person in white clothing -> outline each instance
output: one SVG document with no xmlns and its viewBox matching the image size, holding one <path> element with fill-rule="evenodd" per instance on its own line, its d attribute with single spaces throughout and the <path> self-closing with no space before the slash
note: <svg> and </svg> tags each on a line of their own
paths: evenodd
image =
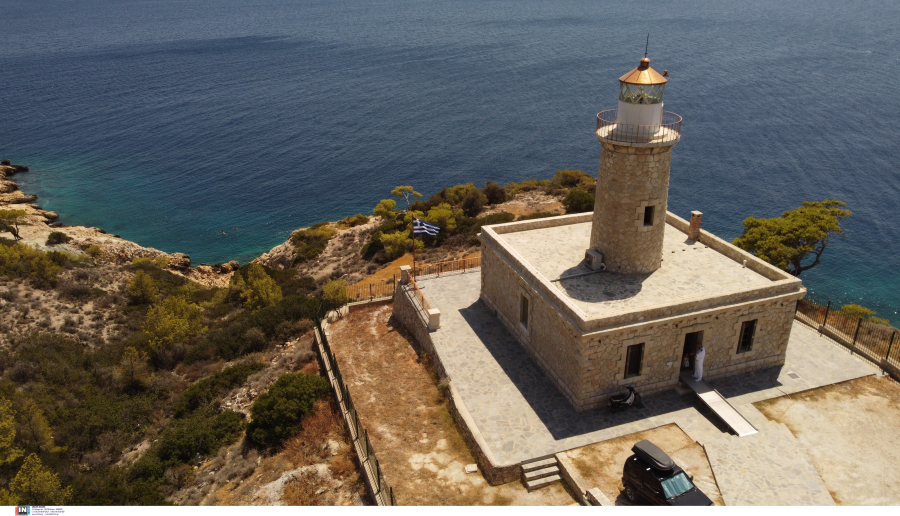
<svg viewBox="0 0 900 516">
<path fill-rule="evenodd" d="M 694 374 L 691 376 L 698 381 L 702 381 L 703 371 L 703 364 L 705 356 L 705 349 L 701 343 L 697 343 L 697 350 L 694 355 Z"/>
</svg>

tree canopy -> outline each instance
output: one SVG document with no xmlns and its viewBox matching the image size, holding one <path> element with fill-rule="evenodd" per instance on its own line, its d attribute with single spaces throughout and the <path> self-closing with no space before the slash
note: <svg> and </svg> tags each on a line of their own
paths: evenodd
<svg viewBox="0 0 900 516">
<path fill-rule="evenodd" d="M 0 211 L 0 230 L 11 233 L 16 241 L 20 239 L 18 225 L 23 223 L 25 219 L 26 213 L 24 210 L 6 209 Z"/>
<path fill-rule="evenodd" d="M 748 217 L 743 221 L 744 230 L 740 237 L 734 240 L 733 244 L 778 267 L 795 276 L 818 265 L 831 237 L 843 234 L 840 222 L 853 214 L 850 210 L 842 209 L 848 205 L 840 200 L 826 200 L 824 201 L 804 201 L 801 207 L 783 212 L 782 217 L 770 218 L 760 218 Z"/>
</svg>

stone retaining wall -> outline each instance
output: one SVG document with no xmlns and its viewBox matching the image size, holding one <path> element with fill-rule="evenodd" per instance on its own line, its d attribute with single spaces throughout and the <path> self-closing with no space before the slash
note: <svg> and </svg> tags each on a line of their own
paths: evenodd
<svg viewBox="0 0 900 516">
<path fill-rule="evenodd" d="M 449 378 L 436 350 L 421 309 L 413 296 L 408 292 L 409 287 L 401 285 L 395 291 L 393 303 L 393 315 L 412 335 L 416 343 L 427 355 L 440 379 L 448 379 L 446 391 L 450 401 L 448 407 L 457 427 L 473 455 L 485 479 L 492 485 L 499 485 L 519 480 L 520 468 L 519 463 L 509 464 L 498 464 L 461 398 Z"/>
</svg>

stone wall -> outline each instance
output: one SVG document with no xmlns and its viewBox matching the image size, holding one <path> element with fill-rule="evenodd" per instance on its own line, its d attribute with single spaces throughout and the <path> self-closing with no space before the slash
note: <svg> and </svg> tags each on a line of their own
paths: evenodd
<svg viewBox="0 0 900 516">
<path fill-rule="evenodd" d="M 670 388 L 678 382 L 686 334 L 702 330 L 706 357 L 704 364 L 704 379 L 710 379 L 780 365 L 784 363 L 797 300 L 804 296 L 801 292 L 704 311 L 585 335 L 587 355 L 584 373 L 583 390 L 579 394 L 583 406 L 590 408 L 603 404 L 609 395 L 620 393 L 625 385 L 631 385 L 644 395 Z M 644 343 L 644 354 L 641 373 L 638 377 L 624 378 L 627 346 Z M 752 349 L 743 353 L 737 352 L 741 323 L 756 319 L 757 323 Z"/>
<path fill-rule="evenodd" d="M 578 396 L 582 353 L 580 333 L 574 325 L 567 321 L 550 300 L 530 282 L 521 276 L 490 248 L 482 246 L 481 297 L 511 334 L 518 340 L 529 354 L 555 383 L 563 394 L 577 407 L 579 401 Z M 520 305 L 522 296 L 527 297 L 529 307 L 528 326 L 524 327 L 520 321 Z"/>
<path fill-rule="evenodd" d="M 481 297 L 496 314 L 500 321 L 551 379 L 577 410 L 587 410 L 604 404 L 610 395 L 620 393 L 625 385 L 632 385 L 642 393 L 647 394 L 671 388 L 678 382 L 686 333 L 702 331 L 707 352 L 704 377 L 711 378 L 783 364 L 797 300 L 806 293 L 803 288 L 747 301 L 739 301 L 686 313 L 673 309 L 660 317 L 648 317 L 641 322 L 610 325 L 606 328 L 585 332 L 538 286 L 526 275 L 520 274 L 514 264 L 490 245 L 482 247 L 482 280 Z M 638 377 L 624 378 L 627 346 L 645 343 L 642 373 Z M 738 355 L 737 348 L 741 322 L 758 319 L 753 349 Z M 527 328 L 520 323 L 520 302 L 522 295 L 529 299 L 529 324 Z"/>
<path fill-rule="evenodd" d="M 601 153 L 590 247 L 602 251 L 607 269 L 612 272 L 629 273 L 646 273 L 654 271 L 660 267 L 667 208 L 667 198 L 672 149 L 675 142 L 670 146 L 644 147 L 624 146 L 603 142 Z M 652 225 L 645 225 L 644 217 L 645 207 L 652 207 L 654 212 Z"/>
</svg>

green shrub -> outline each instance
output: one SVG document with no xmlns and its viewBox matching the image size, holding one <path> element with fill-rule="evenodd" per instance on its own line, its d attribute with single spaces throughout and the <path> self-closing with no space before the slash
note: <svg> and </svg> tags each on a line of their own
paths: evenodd
<svg viewBox="0 0 900 516">
<path fill-rule="evenodd" d="M 161 479 L 166 470 L 187 463 L 192 463 L 216 453 L 220 447 L 234 442 L 239 438 L 244 427 L 244 415 L 228 410 L 216 413 L 208 409 L 195 411 L 189 417 L 172 420 L 149 450 L 132 466 L 131 475 L 133 479 Z"/>
<path fill-rule="evenodd" d="M 457 221 L 457 232 L 468 235 L 475 235 L 480 232 L 483 226 L 512 222 L 516 219 L 513 214 L 506 212 L 497 212 L 478 218 L 465 217 Z"/>
<path fill-rule="evenodd" d="M 473 188 L 465 197 L 460 204 L 460 206 L 466 216 L 473 217 L 480 213 L 484 206 L 488 201 L 486 195 L 480 190 Z"/>
<path fill-rule="evenodd" d="M 263 266 L 257 263 L 252 263 L 240 268 L 232 277 L 230 281 L 229 289 L 239 293 L 243 304 L 250 310 L 256 310 L 273 305 L 282 299 L 282 291 Z"/>
<path fill-rule="evenodd" d="M 365 224 L 369 222 L 369 217 L 365 215 L 361 214 L 357 214 L 343 219 L 338 224 L 343 227 L 350 228 Z"/>
<path fill-rule="evenodd" d="M 295 232 L 290 239 L 296 249 L 296 255 L 295 263 L 301 263 L 315 259 L 324 251 L 330 239 L 335 235 L 337 231 L 327 223 L 323 222 L 314 225 L 309 228 Z"/>
<path fill-rule="evenodd" d="M 264 350 L 254 349 L 245 337 L 247 331 L 252 328 L 259 328 L 269 340 L 278 335 L 280 325 L 286 321 L 290 322 L 306 319 L 314 319 L 322 301 L 313 297 L 297 295 L 286 297 L 274 305 L 254 312 L 243 312 L 231 319 L 224 325 L 206 333 L 198 344 L 191 348 L 187 356 L 188 362 L 221 358 L 225 360 L 231 360 L 249 353 Z M 265 345 L 271 345 L 271 341 Z"/>
<path fill-rule="evenodd" d="M 505 202 L 507 199 L 507 194 L 505 189 L 500 185 L 492 181 L 487 181 L 485 188 L 482 191 L 486 197 L 488 203 L 493 205 Z"/>
<path fill-rule="evenodd" d="M 342 279 L 338 279 L 328 282 L 323 288 L 323 298 L 328 309 L 335 309 L 342 306 L 350 301 L 350 298 L 348 292 L 348 285 L 346 281 Z"/>
<path fill-rule="evenodd" d="M 171 365 L 171 361 L 178 358 L 171 353 L 180 354 L 191 339 L 206 330 L 203 324 L 202 311 L 198 305 L 188 302 L 184 297 L 172 296 L 160 303 L 151 307 L 143 324 L 143 331 L 150 336 L 150 347 L 154 355 L 154 361 L 159 365 Z"/>
<path fill-rule="evenodd" d="M 137 257 L 132 260 L 132 265 L 143 267 L 154 267 L 159 269 L 163 269 L 167 268 L 170 262 L 170 258 L 167 256 L 158 256 L 154 257 Z"/>
<path fill-rule="evenodd" d="M 251 421 L 247 428 L 247 440 L 259 448 L 274 448 L 296 433 L 304 416 L 311 411 L 316 400 L 328 395 L 331 387 L 326 379 L 319 376 L 300 373 L 289 373 L 280 377 L 267 391 L 256 399 L 251 409 Z"/>
<path fill-rule="evenodd" d="M 392 199 L 383 199 L 376 206 L 373 210 L 373 215 L 382 217 L 387 220 L 393 219 L 394 214 L 394 210 L 396 206 L 396 201 Z"/>
<path fill-rule="evenodd" d="M 866 307 L 856 304 L 847 304 L 840 307 L 840 312 L 850 317 L 863 319 L 863 320 L 879 324 L 890 325 L 890 321 L 886 319 L 875 317 L 874 316 L 877 312 Z"/>
<path fill-rule="evenodd" d="M 97 245 L 90 245 L 85 249 L 85 253 L 92 258 L 96 258 L 101 255 L 103 251 L 101 247 Z"/>
<path fill-rule="evenodd" d="M 580 188 L 590 193 L 596 185 L 596 181 L 591 175 L 579 170 L 567 170 L 557 170 L 552 180 L 553 183 L 568 189 L 573 188 Z"/>
<path fill-rule="evenodd" d="M 594 207 L 595 199 L 594 195 L 579 189 L 571 189 L 562 201 L 562 203 L 566 209 L 567 214 L 593 211 Z"/>
<path fill-rule="evenodd" d="M 50 246 L 68 243 L 73 239 L 65 233 L 61 232 L 54 231 L 54 232 L 49 233 L 46 243 L 46 245 Z"/>
<path fill-rule="evenodd" d="M 129 303 L 133 305 L 147 305 L 156 302 L 159 297 L 159 289 L 152 278 L 143 270 L 138 270 L 135 274 L 131 281 L 127 283 L 126 287 Z"/>
<path fill-rule="evenodd" d="M 62 253 L 45 253 L 23 244 L 0 246 L 0 273 L 11 278 L 31 278 L 39 287 L 53 285 L 61 269 L 60 260 L 63 264 L 67 263 L 66 255 Z"/>
<path fill-rule="evenodd" d="M 220 372 L 196 382 L 184 391 L 175 408 L 175 418 L 182 418 L 194 411 L 207 405 L 216 398 L 225 394 L 234 388 L 241 386 L 249 376 L 265 368 L 265 364 L 259 363 L 244 363 L 225 368 Z"/>
</svg>

